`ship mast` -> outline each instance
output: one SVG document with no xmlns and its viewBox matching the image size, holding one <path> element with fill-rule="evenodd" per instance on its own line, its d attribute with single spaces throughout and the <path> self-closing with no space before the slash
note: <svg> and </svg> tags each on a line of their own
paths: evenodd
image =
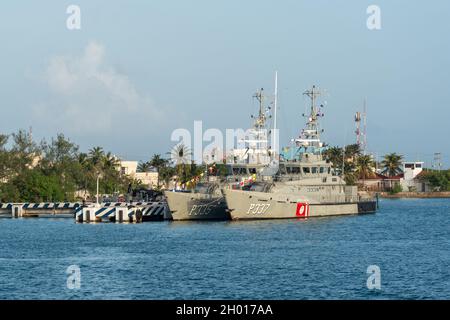
<svg viewBox="0 0 450 320">
<path fill-rule="evenodd" d="M 255 118 L 254 125 L 254 132 L 256 135 L 253 147 L 253 154 L 256 153 L 257 163 L 260 163 L 261 159 L 260 158 L 260 149 L 267 147 L 265 143 L 267 142 L 267 135 L 266 137 L 267 132 L 265 132 L 266 126 L 266 116 L 265 112 L 266 112 L 264 105 L 265 97 L 263 88 L 259 89 L 253 96 L 259 103 L 259 107 L 258 114 L 256 117 L 252 115 L 252 118 Z"/>
<path fill-rule="evenodd" d="M 264 93 L 264 89 L 262 88 L 256 92 L 253 96 L 253 97 L 257 99 L 259 103 L 259 110 L 258 115 L 255 120 L 254 127 L 255 129 L 260 130 L 265 128 L 266 120 L 265 112 L 264 107 L 264 100 L 265 98 Z"/>
<path fill-rule="evenodd" d="M 302 114 L 309 119 L 306 124 L 306 128 L 302 132 L 300 138 L 295 140 L 298 146 L 306 148 L 313 148 L 313 152 L 322 147 L 322 143 L 320 141 L 320 135 L 321 131 L 319 127 L 318 119 L 323 116 L 323 114 L 316 104 L 317 98 L 323 93 L 315 87 L 314 85 L 311 90 L 306 90 L 303 94 L 307 96 L 311 99 L 310 114 L 308 115 Z"/>
<path fill-rule="evenodd" d="M 273 148 L 272 149 L 272 159 L 277 159 L 278 156 L 279 158 L 279 147 L 278 145 L 279 141 L 277 125 L 277 119 L 278 89 L 278 75 L 276 70 L 275 72 L 275 76 L 274 95 L 274 108 L 273 115 L 274 113 L 273 126 L 273 132 L 271 136 L 272 140 L 271 144 Z"/>
</svg>

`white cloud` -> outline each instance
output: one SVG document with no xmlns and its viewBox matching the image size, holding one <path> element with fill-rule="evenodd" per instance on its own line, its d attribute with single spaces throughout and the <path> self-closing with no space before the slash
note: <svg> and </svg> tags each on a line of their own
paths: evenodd
<svg viewBox="0 0 450 320">
<path fill-rule="evenodd" d="M 163 123 L 164 115 L 161 108 L 157 109 L 149 97 L 139 93 L 128 76 L 117 71 L 105 62 L 105 48 L 97 42 L 90 42 L 85 48 L 83 53 L 79 56 L 56 56 L 51 59 L 43 75 L 43 79 L 49 90 L 48 100 L 34 105 L 34 116 L 48 125 L 64 128 L 64 132 L 75 135 L 108 134 L 123 130 L 124 134 L 131 130 L 135 130 L 137 126 L 143 126 L 150 118 L 155 130 Z"/>
</svg>

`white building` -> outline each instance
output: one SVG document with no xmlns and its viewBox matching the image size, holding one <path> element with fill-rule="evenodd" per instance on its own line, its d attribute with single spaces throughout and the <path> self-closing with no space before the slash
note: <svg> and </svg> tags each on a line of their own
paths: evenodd
<svg viewBox="0 0 450 320">
<path fill-rule="evenodd" d="M 423 171 L 424 162 L 403 162 L 403 177 L 400 179 L 400 183 L 404 191 L 428 192 L 432 190 L 430 186 L 426 183 L 420 179 L 420 175 Z"/>
<path fill-rule="evenodd" d="M 126 175 L 134 179 L 139 180 L 142 184 L 147 186 L 149 188 L 156 188 L 158 183 L 158 173 L 154 171 L 146 172 L 137 172 L 138 161 L 120 161 L 118 168 L 121 174 Z"/>
<path fill-rule="evenodd" d="M 126 175 L 133 176 L 136 174 L 138 165 L 138 161 L 125 161 L 121 160 L 119 166 L 119 170 L 121 174 Z"/>
</svg>

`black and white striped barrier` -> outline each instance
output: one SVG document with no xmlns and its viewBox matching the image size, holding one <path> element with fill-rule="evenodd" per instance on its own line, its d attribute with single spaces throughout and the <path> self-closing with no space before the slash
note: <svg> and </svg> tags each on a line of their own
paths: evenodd
<svg viewBox="0 0 450 320">
<path fill-rule="evenodd" d="M 137 204 L 115 203 L 93 204 L 88 206 L 77 208 L 75 214 L 75 218 L 77 222 L 101 222 L 108 221 L 120 223 L 126 223 L 124 222 L 132 223 L 148 221 L 161 221 L 169 218 L 168 214 L 170 213 L 165 202 L 146 202 Z"/>
<path fill-rule="evenodd" d="M 80 203 L 65 202 L 59 203 L 60 202 L 36 203 L 0 203 L 0 214 L 6 217 L 11 217 L 16 218 L 29 216 L 30 217 L 54 215 L 67 216 L 75 216 L 77 222 L 121 221 L 122 222 L 159 221 L 171 219 L 170 212 L 165 202 L 135 202 L 131 203 L 117 202 L 110 202 L 85 206 Z"/>
<path fill-rule="evenodd" d="M 56 203 L 50 202 L 46 203 L 0 203 L 0 212 L 4 215 L 9 215 L 14 218 L 22 217 L 27 216 L 34 216 L 54 214 L 54 215 L 61 214 L 73 214 L 80 205 L 79 203 L 65 202 L 58 202 Z"/>
<path fill-rule="evenodd" d="M 143 216 L 143 221 L 156 221 L 169 220 L 171 219 L 170 212 L 166 203 L 164 202 L 154 202 L 144 207 L 142 212 Z"/>
</svg>

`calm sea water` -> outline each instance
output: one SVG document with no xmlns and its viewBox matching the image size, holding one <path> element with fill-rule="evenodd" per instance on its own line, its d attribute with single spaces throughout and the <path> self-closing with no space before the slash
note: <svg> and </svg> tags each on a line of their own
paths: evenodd
<svg viewBox="0 0 450 320">
<path fill-rule="evenodd" d="M 450 199 L 423 199 L 419 200 L 381 200 L 379 213 L 369 215 L 298 220 L 238 222 L 151 222 L 140 224 L 75 224 L 72 219 L 0 219 L 0 299 L 425 299 L 450 298 Z M 381 290 L 369 290 L 366 285 L 368 265 L 378 265 L 381 271 Z M 79 265 L 81 272 L 81 288 L 73 290 L 67 288 L 67 268 L 71 265 Z"/>
</svg>

